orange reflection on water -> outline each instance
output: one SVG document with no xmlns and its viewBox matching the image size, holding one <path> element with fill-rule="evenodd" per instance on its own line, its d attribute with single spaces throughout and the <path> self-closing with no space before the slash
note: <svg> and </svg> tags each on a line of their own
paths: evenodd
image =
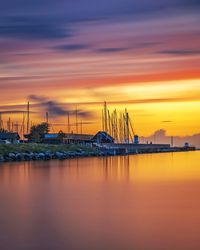
<svg viewBox="0 0 200 250">
<path fill-rule="evenodd" d="M 200 202 L 199 198 L 200 186 L 200 151 L 193 152 L 157 154 L 96 158 L 90 158 L 61 161 L 14 163 L 2 164 L 0 168 L 0 198 L 1 204 L 0 223 L 0 249 L 26 249 L 153 249 L 180 250 L 187 249 L 200 249 L 200 212 Z"/>
</svg>

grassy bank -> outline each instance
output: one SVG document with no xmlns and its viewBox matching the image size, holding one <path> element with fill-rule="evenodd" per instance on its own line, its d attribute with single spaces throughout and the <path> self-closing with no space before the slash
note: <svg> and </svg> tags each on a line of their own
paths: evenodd
<svg viewBox="0 0 200 250">
<path fill-rule="evenodd" d="M 31 143 L 29 144 L 16 144 L 0 145 L 0 156 L 8 155 L 10 153 L 33 153 L 39 153 L 49 151 L 52 153 L 59 151 L 74 152 L 80 150 L 81 150 L 87 153 L 94 152 L 95 152 L 95 149 L 94 148 L 78 145 L 56 145 L 38 144 Z"/>
</svg>

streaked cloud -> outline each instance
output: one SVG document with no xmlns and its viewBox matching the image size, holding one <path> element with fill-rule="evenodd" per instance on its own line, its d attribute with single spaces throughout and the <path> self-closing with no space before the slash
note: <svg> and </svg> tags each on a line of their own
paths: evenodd
<svg viewBox="0 0 200 250">
<path fill-rule="evenodd" d="M 150 42 L 142 42 L 135 44 L 133 44 L 133 48 L 149 48 L 159 45 L 163 44 L 160 42 L 148 41 Z"/>
<path fill-rule="evenodd" d="M 69 106 L 66 103 L 65 106 L 58 102 L 51 99 L 47 97 L 39 96 L 35 95 L 31 95 L 27 98 L 31 101 L 36 102 L 40 105 L 38 106 L 44 110 L 44 112 L 48 112 L 52 117 L 66 116 L 70 111 L 70 114 L 74 114 L 75 111 L 74 110 L 70 110 Z M 81 109 L 77 110 L 79 117 L 86 118 L 90 118 L 92 117 L 92 113 L 84 110 L 79 110 Z"/>
<path fill-rule="evenodd" d="M 12 110 L 0 111 L 0 114 L 6 114 L 4 115 L 13 114 L 22 114 L 27 112 L 25 109 L 24 110 Z M 33 111 L 30 111 L 30 113 L 34 113 L 33 114 L 37 112 Z M 14 107 L 16 107 L 15 105 Z M 25 106 L 23 107 L 25 108 Z"/>
<path fill-rule="evenodd" d="M 59 51 L 69 52 L 73 52 L 75 51 L 84 50 L 90 48 L 90 46 L 86 44 L 68 44 L 64 45 L 59 45 L 52 48 Z"/>
<path fill-rule="evenodd" d="M 129 48 L 120 48 L 112 47 L 114 48 L 111 47 L 109 48 L 101 48 L 96 50 L 97 52 L 102 53 L 113 53 L 122 52 L 128 49 Z"/>
<path fill-rule="evenodd" d="M 37 17 L 33 17 L 21 16 L 19 17 L 15 16 L 13 17 L 1 17 L 0 20 L 0 37 L 9 37 L 19 39 L 26 39 L 30 40 L 45 39 L 45 40 L 50 39 L 59 39 L 69 37 L 72 35 L 72 31 L 66 28 L 64 24 L 57 20 L 52 19 L 46 19 L 39 16 Z"/>
<path fill-rule="evenodd" d="M 163 50 L 156 52 L 160 54 L 176 55 L 184 55 L 182 56 L 189 55 L 199 55 L 200 53 L 200 48 L 199 50 L 197 49 L 175 49 L 171 50 Z"/>
</svg>

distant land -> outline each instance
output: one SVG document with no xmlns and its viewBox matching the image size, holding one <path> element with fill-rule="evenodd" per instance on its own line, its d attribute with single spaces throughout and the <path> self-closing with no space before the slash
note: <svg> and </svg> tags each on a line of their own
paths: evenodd
<svg viewBox="0 0 200 250">
<path fill-rule="evenodd" d="M 142 143 L 146 143 L 148 140 L 149 144 L 150 142 L 155 143 L 166 143 L 171 144 L 171 136 L 166 135 L 166 131 L 163 129 L 159 129 L 161 130 L 154 131 L 156 132 L 148 137 L 145 137 L 141 136 L 140 138 L 140 142 Z M 177 136 L 173 136 L 173 145 L 176 146 L 183 146 L 185 142 L 187 142 L 191 145 L 195 146 L 198 148 L 200 148 L 200 133 L 189 136 L 182 136 L 184 137 Z"/>
</svg>

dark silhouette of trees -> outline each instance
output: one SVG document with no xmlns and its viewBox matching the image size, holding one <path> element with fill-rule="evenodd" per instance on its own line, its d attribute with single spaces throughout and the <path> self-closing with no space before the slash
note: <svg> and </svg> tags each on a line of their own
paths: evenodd
<svg viewBox="0 0 200 250">
<path fill-rule="evenodd" d="M 25 137 L 29 139 L 30 141 L 37 142 L 37 143 L 41 142 L 44 137 L 45 134 L 49 133 L 49 124 L 44 122 L 44 123 L 39 124 L 37 125 L 33 125 L 30 130 L 30 134 L 26 135 Z"/>
</svg>

